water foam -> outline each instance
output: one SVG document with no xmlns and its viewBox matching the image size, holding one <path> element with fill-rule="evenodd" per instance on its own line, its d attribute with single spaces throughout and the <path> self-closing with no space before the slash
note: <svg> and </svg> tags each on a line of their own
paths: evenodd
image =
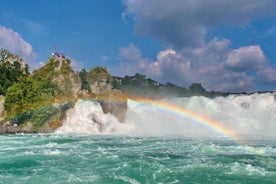
<svg viewBox="0 0 276 184">
<path fill-rule="evenodd" d="M 79 100 L 76 104 L 74 108 L 68 111 L 67 118 L 64 122 L 63 126 L 56 131 L 59 133 L 69 133 L 90 134 L 109 133 L 126 134 L 161 135 L 206 136 L 218 136 L 218 134 L 210 129 L 199 124 L 188 118 L 178 116 L 171 112 L 154 106 L 150 104 L 145 104 L 132 100 L 128 100 L 128 108 L 125 123 L 119 123 L 115 117 L 109 114 L 103 114 L 100 104 L 94 101 L 85 101 Z M 275 137 L 276 127 L 276 112 L 275 93 L 268 93 L 264 94 L 240 95 L 233 95 L 226 97 L 220 97 L 212 99 L 196 96 L 189 98 L 181 98 L 165 99 L 168 101 L 182 106 L 188 110 L 194 111 L 221 123 L 223 126 L 235 131 L 239 134 L 245 135 L 270 136 Z"/>
<path fill-rule="evenodd" d="M 89 100 L 84 101 L 82 100 L 78 100 L 78 101 L 73 109 L 71 109 L 67 112 L 66 119 L 63 124 L 63 126 L 56 130 L 56 133 L 64 133 L 68 134 L 72 133 L 79 134 L 92 134 L 107 133 L 105 134 L 112 133 L 117 133 L 122 131 L 120 130 L 124 128 L 124 125 L 118 122 L 116 118 L 110 114 L 104 114 L 100 105 L 98 102 Z"/>
<path fill-rule="evenodd" d="M 224 126 L 234 130 L 239 134 L 246 135 L 276 136 L 276 111 L 275 94 L 269 93 L 263 94 L 241 95 L 233 95 L 226 97 L 219 97 L 214 99 L 210 99 L 203 97 L 196 97 L 180 99 L 175 99 L 175 102 L 180 104 L 186 107 L 187 109 L 194 110 L 211 118 L 224 124 Z"/>
</svg>

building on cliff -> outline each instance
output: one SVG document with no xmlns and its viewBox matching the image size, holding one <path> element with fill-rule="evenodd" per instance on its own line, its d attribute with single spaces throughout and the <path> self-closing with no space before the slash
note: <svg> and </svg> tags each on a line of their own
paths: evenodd
<svg viewBox="0 0 276 184">
<path fill-rule="evenodd" d="M 66 57 L 64 53 L 53 52 L 51 55 L 53 58 L 61 59 L 65 59 Z"/>
</svg>

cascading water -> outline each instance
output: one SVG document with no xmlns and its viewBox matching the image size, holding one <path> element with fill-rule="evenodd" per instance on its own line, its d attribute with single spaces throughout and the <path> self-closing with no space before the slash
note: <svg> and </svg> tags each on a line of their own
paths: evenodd
<svg viewBox="0 0 276 184">
<path fill-rule="evenodd" d="M 275 93 L 266 93 L 262 94 L 242 95 L 233 95 L 226 97 L 219 97 L 214 99 L 210 99 L 202 97 L 196 97 L 181 99 L 175 99 L 175 102 L 181 104 L 187 108 L 196 111 L 209 117 L 221 123 L 226 127 L 233 130 L 238 134 L 245 135 L 253 135 L 272 136 L 276 136 L 276 112 Z"/>
<path fill-rule="evenodd" d="M 205 136 L 209 135 L 214 136 L 219 135 L 216 131 L 200 122 L 198 122 L 192 118 L 183 116 L 176 114 L 170 108 L 160 108 L 154 105 L 137 102 L 132 100 L 128 100 L 128 110 L 125 123 L 119 123 L 116 118 L 109 114 L 104 114 L 100 106 L 97 102 L 87 101 L 78 101 L 73 109 L 68 112 L 67 119 L 62 127 L 57 130 L 58 133 L 96 134 L 101 133 L 134 134 L 143 135 L 158 135 Z M 226 97 L 218 97 L 213 99 L 197 96 L 189 98 L 177 98 L 165 99 L 170 103 L 177 104 L 188 110 L 201 114 L 221 124 L 225 127 L 241 135 L 276 136 L 276 112 L 275 93 L 266 93 L 262 94 L 242 95 L 233 95 Z"/>
<path fill-rule="evenodd" d="M 66 119 L 64 122 L 63 126 L 56 130 L 57 133 L 62 133 L 89 134 L 93 134 L 106 133 L 106 134 L 110 133 L 115 132 L 119 133 L 122 128 L 123 131 L 124 127 L 121 123 L 119 123 L 115 117 L 109 114 L 104 114 L 101 107 L 99 103 L 95 101 L 91 101 L 87 100 L 88 101 L 79 100 L 73 109 L 71 109 L 67 112 Z"/>
<path fill-rule="evenodd" d="M 51 183 L 55 184 L 64 183 L 133 183 L 137 184 L 144 183 L 194 183 L 231 184 L 235 183 L 246 184 L 251 183 L 274 184 L 276 180 L 276 133 L 275 121 L 276 107 L 274 94 L 253 94 L 251 95 L 236 95 L 211 99 L 200 97 L 164 99 L 158 103 L 154 101 L 128 101 L 128 110 L 124 123 L 119 123 L 113 115 L 103 113 L 100 104 L 94 101 L 78 101 L 73 109 L 69 110 L 62 127 L 58 129 L 56 134 L 27 134 L 1 135 L 0 154 L 0 183 L 14 184 Z M 221 124 L 223 128 L 230 129 L 240 134 L 261 136 L 249 136 L 244 139 L 230 139 L 224 131 L 217 131 L 216 123 Z M 183 110 L 177 110 L 179 106 L 190 111 L 196 111 L 197 113 L 187 113 Z M 199 118 L 199 114 L 210 118 Z"/>
</svg>

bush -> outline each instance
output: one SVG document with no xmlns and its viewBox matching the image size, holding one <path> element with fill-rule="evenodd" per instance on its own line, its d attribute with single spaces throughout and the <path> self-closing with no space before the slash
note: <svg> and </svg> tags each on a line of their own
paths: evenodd
<svg viewBox="0 0 276 184">
<path fill-rule="evenodd" d="M 37 81 L 29 77 L 20 77 L 18 83 L 17 81 L 14 85 L 9 88 L 6 94 L 4 106 L 5 110 L 6 111 L 8 115 L 13 115 L 18 114 L 29 111 L 33 109 L 53 103 L 54 99 L 55 91 L 57 90 L 57 86 L 53 83 L 50 81 L 45 80 Z"/>
<path fill-rule="evenodd" d="M 30 122 L 32 122 L 33 131 L 37 132 L 40 127 L 45 123 L 50 120 L 55 118 L 55 116 L 59 113 L 59 109 L 54 107 L 50 105 L 51 106 L 47 106 L 33 110 L 31 114 L 32 114 L 31 119 L 30 117 Z"/>
</svg>

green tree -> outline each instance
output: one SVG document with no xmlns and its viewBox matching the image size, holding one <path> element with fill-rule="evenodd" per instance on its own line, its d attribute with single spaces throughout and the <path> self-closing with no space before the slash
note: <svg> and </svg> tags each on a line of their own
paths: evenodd
<svg viewBox="0 0 276 184">
<path fill-rule="evenodd" d="M 30 75 L 29 70 L 29 66 L 26 64 L 24 64 L 23 60 L 17 56 L 4 49 L 0 49 L 0 95 L 5 95 L 7 91 L 8 88 L 13 85 L 13 83 L 17 82 L 19 77 L 26 76 Z"/>
<path fill-rule="evenodd" d="M 88 90 L 86 91 L 91 92 L 90 86 L 87 80 L 87 72 L 85 68 L 84 68 L 79 72 L 79 76 L 81 80 L 81 90 Z"/>
<path fill-rule="evenodd" d="M 201 83 L 194 83 L 189 87 L 189 91 L 191 94 L 200 95 L 205 95 L 206 91 L 202 86 Z"/>
<path fill-rule="evenodd" d="M 17 82 L 13 84 L 10 88 L 8 88 L 5 99 L 4 107 L 8 115 L 13 115 L 31 110 L 36 108 L 39 107 L 53 103 L 57 87 L 55 84 L 50 81 L 44 80 L 46 81 L 38 81 L 33 79 L 29 77 L 20 77 Z"/>
<path fill-rule="evenodd" d="M 126 75 L 122 80 L 122 85 L 130 85 L 131 84 L 131 80 L 130 76 Z"/>
</svg>

